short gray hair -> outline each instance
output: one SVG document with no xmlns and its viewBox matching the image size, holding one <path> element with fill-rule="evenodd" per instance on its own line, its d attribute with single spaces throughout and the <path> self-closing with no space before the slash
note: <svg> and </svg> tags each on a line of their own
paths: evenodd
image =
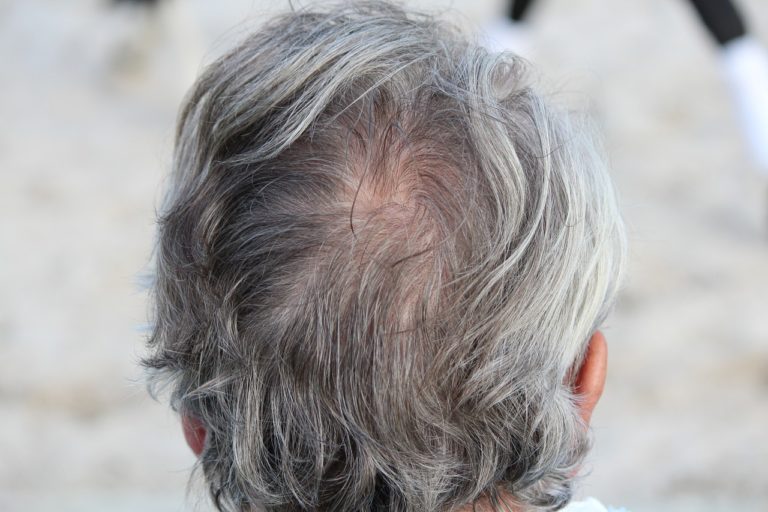
<svg viewBox="0 0 768 512">
<path fill-rule="evenodd" d="M 533 510 L 557 510 L 570 500 L 572 481 L 589 445 L 571 385 L 591 334 L 603 320 L 616 293 L 624 257 L 624 232 L 602 156 L 580 120 L 549 107 L 527 82 L 525 64 L 513 55 L 490 53 L 441 22 L 378 1 L 302 11 L 279 16 L 205 69 L 180 112 L 170 189 L 160 219 L 149 365 L 153 392 L 169 385 L 174 409 L 203 421 L 208 433 L 200 464 L 218 509 L 438 511 L 488 498 L 494 508 L 501 507 L 502 490 Z"/>
</svg>

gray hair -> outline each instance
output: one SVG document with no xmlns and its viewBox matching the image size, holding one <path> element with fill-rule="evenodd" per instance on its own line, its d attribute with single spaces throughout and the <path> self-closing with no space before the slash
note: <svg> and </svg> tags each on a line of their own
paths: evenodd
<svg viewBox="0 0 768 512">
<path fill-rule="evenodd" d="M 581 121 L 550 108 L 527 83 L 525 64 L 513 55 L 490 53 L 434 19 L 379 2 L 297 12 L 278 17 L 208 67 L 189 94 L 179 118 L 171 186 L 160 220 L 154 288 L 154 320 L 147 359 L 153 392 L 169 385 L 174 409 L 203 421 L 208 433 L 200 464 L 218 510 L 341 510 L 434 511 L 451 509 L 486 497 L 496 511 L 506 493 L 531 510 L 557 510 L 570 500 L 572 481 L 589 445 L 572 384 L 590 335 L 603 320 L 614 298 L 624 257 L 623 228 L 602 156 Z"/>
</svg>

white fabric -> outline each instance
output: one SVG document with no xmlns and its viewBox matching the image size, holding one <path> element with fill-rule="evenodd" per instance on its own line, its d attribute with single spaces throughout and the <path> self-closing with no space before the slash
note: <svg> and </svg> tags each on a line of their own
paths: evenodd
<svg viewBox="0 0 768 512">
<path fill-rule="evenodd" d="M 561 511 L 564 512 L 629 512 L 625 509 L 619 509 L 607 508 L 597 500 L 593 498 L 587 498 L 586 500 L 577 502 L 572 502 Z"/>
<path fill-rule="evenodd" d="M 593 498 L 588 498 L 587 500 L 578 502 L 572 502 L 561 511 L 563 512 L 607 512 L 607 509 L 599 502 Z"/>
<path fill-rule="evenodd" d="M 724 71 L 740 118 L 746 135 L 753 158 L 761 171 L 768 173 L 768 52 L 759 42 L 749 36 L 743 36 L 728 43 L 724 46 L 721 56 Z"/>
</svg>

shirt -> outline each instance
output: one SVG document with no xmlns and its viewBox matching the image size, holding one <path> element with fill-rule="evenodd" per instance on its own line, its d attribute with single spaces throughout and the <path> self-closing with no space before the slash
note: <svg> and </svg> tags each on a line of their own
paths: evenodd
<svg viewBox="0 0 768 512">
<path fill-rule="evenodd" d="M 611 508 L 607 508 L 594 498 L 587 498 L 586 500 L 577 502 L 572 502 L 563 509 L 562 512 L 630 512 L 623 508 L 617 509 Z"/>
</svg>

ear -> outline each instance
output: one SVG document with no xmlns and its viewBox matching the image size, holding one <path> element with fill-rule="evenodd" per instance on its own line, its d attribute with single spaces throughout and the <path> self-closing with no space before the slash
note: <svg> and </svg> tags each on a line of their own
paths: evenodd
<svg viewBox="0 0 768 512">
<path fill-rule="evenodd" d="M 582 364 L 578 371 L 574 387 L 574 392 L 579 398 L 579 404 L 580 414 L 585 423 L 589 424 L 594 410 L 603 392 L 607 371 L 607 344 L 604 336 L 601 331 L 596 331 L 590 339 L 586 355 Z"/>
<path fill-rule="evenodd" d="M 205 445 L 206 431 L 205 427 L 199 419 L 186 415 L 182 415 L 181 419 L 185 440 L 195 455 L 199 457 L 202 453 Z"/>
</svg>

